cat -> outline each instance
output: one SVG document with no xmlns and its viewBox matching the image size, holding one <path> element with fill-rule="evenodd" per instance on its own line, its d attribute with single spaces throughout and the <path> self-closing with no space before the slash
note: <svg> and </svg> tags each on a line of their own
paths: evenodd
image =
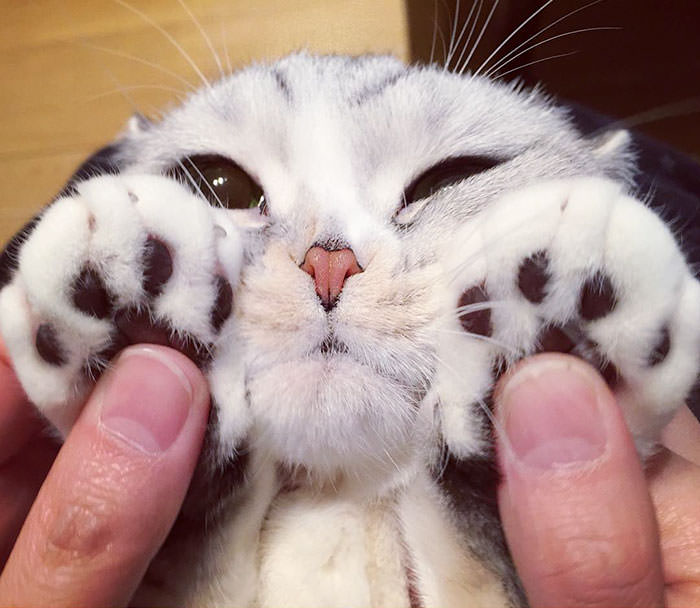
<svg viewBox="0 0 700 608">
<path fill-rule="evenodd" d="M 275 62 L 249 67 L 197 92 L 157 123 L 137 115 L 118 139 L 86 162 L 59 196 L 9 244 L 3 255 L 0 330 L 27 396 L 62 435 L 69 430 L 89 389 L 114 355 L 127 344 L 150 340 L 179 348 L 206 370 L 214 402 L 206 444 L 179 520 L 133 601 L 135 605 L 381 607 L 519 606 L 527 604 L 508 555 L 496 512 L 490 393 L 499 373 L 526 355 L 545 349 L 574 353 L 597 366 L 614 389 L 642 456 L 650 454 L 660 430 L 686 398 L 700 369 L 700 289 L 668 227 L 634 193 L 634 163 L 628 135 L 621 130 L 586 139 L 573 126 L 567 112 L 541 93 L 429 66 L 407 66 L 390 56 L 317 56 L 301 52 Z"/>
</svg>

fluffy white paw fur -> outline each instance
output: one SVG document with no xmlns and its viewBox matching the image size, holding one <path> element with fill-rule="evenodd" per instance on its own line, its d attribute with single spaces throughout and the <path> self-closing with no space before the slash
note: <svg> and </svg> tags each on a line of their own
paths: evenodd
<svg viewBox="0 0 700 608">
<path fill-rule="evenodd" d="M 78 406 L 91 379 L 91 366 L 98 367 L 131 337 L 166 342 L 177 340 L 187 352 L 187 344 L 195 344 L 200 351 L 213 347 L 227 319 L 216 318 L 222 288 L 229 292 L 236 284 L 240 270 L 242 249 L 238 231 L 226 214 L 221 213 L 171 179 L 156 176 L 128 175 L 95 177 L 78 185 L 76 193 L 58 199 L 47 210 L 21 249 L 15 277 L 0 293 L 0 330 L 20 380 L 29 397 L 61 433 L 66 433 L 76 416 Z M 124 328 L 131 336 L 121 335 Z"/>
<path fill-rule="evenodd" d="M 605 179 L 582 178 L 545 183 L 503 196 L 466 224 L 447 247 L 460 255 L 444 256 L 454 262 L 455 291 L 453 298 L 460 301 L 460 319 L 451 319 L 441 345 L 441 358 L 450 364 L 442 368 L 439 384 L 445 438 L 455 453 L 465 456 L 483 449 L 465 410 L 465 399 L 484 403 L 493 382 L 494 363 L 512 363 L 525 355 L 544 350 L 570 352 L 585 358 L 601 370 L 618 397 L 641 452 L 645 453 L 663 426 L 688 395 L 700 368 L 700 284 L 692 275 L 669 228 L 641 202 L 626 194 L 620 185 Z"/>
</svg>

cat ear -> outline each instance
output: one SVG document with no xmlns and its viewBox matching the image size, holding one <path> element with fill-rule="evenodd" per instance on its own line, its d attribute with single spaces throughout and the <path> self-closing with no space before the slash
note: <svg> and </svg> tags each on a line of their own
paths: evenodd
<svg viewBox="0 0 700 608">
<path fill-rule="evenodd" d="M 594 155 L 598 157 L 602 169 L 608 177 L 632 185 L 635 174 L 635 163 L 636 157 L 633 140 L 629 131 L 621 129 L 614 129 L 589 137 L 588 140 L 592 147 Z"/>
<path fill-rule="evenodd" d="M 621 129 L 617 129 L 604 132 L 589 139 L 593 146 L 594 153 L 600 158 L 606 160 L 618 160 L 628 158 L 631 152 L 631 146 L 632 140 L 629 131 Z"/>
<path fill-rule="evenodd" d="M 149 118 L 137 112 L 130 117 L 127 123 L 124 135 L 137 135 L 150 129 L 153 123 Z"/>
</svg>

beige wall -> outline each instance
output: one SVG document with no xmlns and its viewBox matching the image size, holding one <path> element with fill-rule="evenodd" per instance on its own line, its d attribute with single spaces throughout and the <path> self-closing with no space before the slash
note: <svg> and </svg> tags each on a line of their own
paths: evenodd
<svg viewBox="0 0 700 608">
<path fill-rule="evenodd" d="M 134 12 L 112 0 L 3 0 L 3 23 L 0 44 L 0 242 L 6 240 L 57 192 L 79 162 L 95 149 L 112 138 L 135 109 L 149 115 L 173 103 L 190 86 L 201 82 L 192 66 L 165 36 Z M 226 71 L 254 60 L 273 58 L 300 48 L 337 53 L 391 52 L 407 60 L 409 49 L 406 17 L 402 0 L 187 0 L 187 6 L 198 17 Z M 130 0 L 176 40 L 208 79 L 218 74 L 216 63 L 201 33 L 178 0 Z"/>
</svg>

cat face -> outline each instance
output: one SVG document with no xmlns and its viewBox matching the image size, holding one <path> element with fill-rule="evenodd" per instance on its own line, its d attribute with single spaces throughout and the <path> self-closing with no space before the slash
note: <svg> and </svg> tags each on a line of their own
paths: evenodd
<svg viewBox="0 0 700 608">
<path fill-rule="evenodd" d="M 268 66 L 254 66 L 200 92 L 158 123 L 133 131 L 124 142 L 125 164 L 141 171 L 166 172 L 187 156 L 216 154 L 234 161 L 265 191 L 266 216 L 256 209 L 227 211 L 244 232 L 247 260 L 236 290 L 234 316 L 229 328 L 243 367 L 242 382 L 252 417 L 254 440 L 287 464 L 327 473 L 340 469 L 390 469 L 416 451 L 414 444 L 436 434 L 434 383 L 439 374 L 443 383 L 458 374 L 442 345 L 444 336 L 459 326 L 455 309 L 464 285 L 458 280 L 469 261 L 454 239 L 464 239 L 464 227 L 497 196 L 539 179 L 615 172 L 620 166 L 599 154 L 569 126 L 563 112 L 536 95 L 483 80 L 457 76 L 435 68 L 409 68 L 389 57 L 311 57 L 301 53 Z M 308 250 L 317 245 L 352 251 L 358 271 L 347 277 L 334 307 L 323 306 L 310 273 L 303 268 Z"/>
</svg>

